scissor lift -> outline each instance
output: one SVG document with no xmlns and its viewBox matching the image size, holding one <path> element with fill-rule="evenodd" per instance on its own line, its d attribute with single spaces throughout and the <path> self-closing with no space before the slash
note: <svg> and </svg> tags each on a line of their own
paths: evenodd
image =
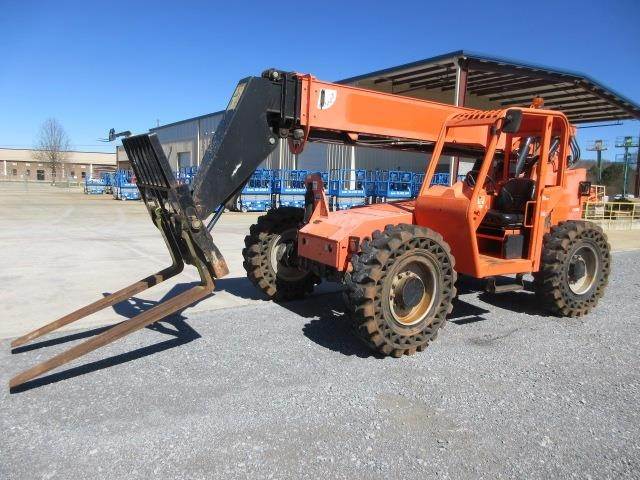
<svg viewBox="0 0 640 480">
<path fill-rule="evenodd" d="M 292 170 L 283 169 L 279 170 L 274 170 L 273 187 L 273 192 L 275 196 L 276 205 L 282 207 L 293 207 L 302 208 L 305 204 L 305 196 L 306 190 L 305 180 L 310 171 L 306 170 Z"/>
<path fill-rule="evenodd" d="M 371 197 L 373 196 L 375 183 L 372 178 L 372 172 L 364 169 L 334 169 L 329 172 L 328 179 L 329 206 L 332 211 L 349 209 L 355 206 L 364 205 L 370 202 Z"/>
</svg>

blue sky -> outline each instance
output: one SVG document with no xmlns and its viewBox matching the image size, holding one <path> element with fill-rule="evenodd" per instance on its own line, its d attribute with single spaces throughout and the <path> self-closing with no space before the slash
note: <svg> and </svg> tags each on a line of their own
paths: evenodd
<svg viewBox="0 0 640 480">
<path fill-rule="evenodd" d="M 270 67 L 311 73 L 327 81 L 340 79 L 460 49 L 583 72 L 640 104 L 640 4 L 637 0 L 504 2 L 478 1 L 322 2 L 178 2 L 88 2 L 41 2 L 0 0 L 0 146 L 31 147 L 40 123 L 49 116 L 57 117 L 67 130 L 75 149 L 112 151 L 114 147 L 96 142 L 112 127 L 140 132 L 161 123 L 168 123 L 224 108 L 238 80 Z M 581 145 L 596 138 L 608 139 L 640 132 L 640 122 L 632 121 L 620 126 L 579 130 Z"/>
</svg>

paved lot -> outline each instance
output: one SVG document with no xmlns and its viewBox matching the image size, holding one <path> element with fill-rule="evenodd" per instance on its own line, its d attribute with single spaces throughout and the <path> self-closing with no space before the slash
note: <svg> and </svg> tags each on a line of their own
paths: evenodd
<svg viewBox="0 0 640 480">
<path fill-rule="evenodd" d="M 557 319 L 539 311 L 529 291 L 490 296 L 479 292 L 477 283 L 465 281 L 450 322 L 435 344 L 420 355 L 400 359 L 376 358 L 354 340 L 347 328 L 339 293 L 326 293 L 281 306 L 261 301 L 239 274 L 223 287 L 229 296 L 238 296 L 236 304 L 192 307 L 151 329 L 144 329 L 29 385 L 29 389 L 11 395 L 5 386 L 16 372 L 69 346 L 70 342 L 94 334 L 99 328 L 64 332 L 11 355 L 8 340 L 0 340 L 0 431 L 0 478 L 141 478 L 491 478 L 637 478 L 640 474 L 640 374 L 639 370 L 640 332 L 637 313 L 640 302 L 639 251 L 615 253 L 612 279 L 605 299 L 590 316 L 577 320 Z M 134 204 L 110 204 L 82 197 L 68 203 L 61 194 L 62 221 L 50 213 L 59 207 L 52 201 L 25 206 L 37 220 L 2 211 L 1 242 L 14 254 L 21 251 L 10 239 L 24 231 L 24 255 L 0 275 L 2 290 L 11 292 L 2 321 L 19 326 L 28 313 L 43 312 L 29 303 L 53 301 L 48 318 L 91 299 L 92 291 L 59 297 L 59 288 L 77 278 L 86 290 L 103 283 L 107 292 L 165 263 L 161 245 Z M 106 254 L 101 259 L 107 273 L 98 281 L 82 268 L 95 265 L 95 251 L 69 249 L 66 231 Z M 153 304 L 154 298 L 148 295 L 108 313 L 126 318 Z M 229 217 L 224 237 L 230 246 L 244 235 L 242 219 Z M 122 265 L 122 251 L 130 255 L 135 271 L 116 276 L 110 271 Z M 99 212 L 88 227 L 78 226 L 74 214 Z M 64 284 L 49 285 L 59 264 L 64 264 Z M 33 284 L 22 278 L 25 270 L 44 272 Z M 0 189 L 0 207 L 17 198 Z M 45 252 L 50 260 L 38 264 L 28 255 Z M 171 285 L 174 292 L 195 278 L 181 278 Z M 28 292 L 19 297 L 12 282 L 22 284 Z M 121 230 L 102 231 L 115 218 Z M 24 302 L 37 288 L 43 292 L 36 300 Z M 128 217 L 139 215 L 141 225 L 130 226 Z M 36 228 L 38 221 L 54 224 L 48 229 Z M 130 241 L 123 233 L 144 236 Z"/>
<path fill-rule="evenodd" d="M 3 288 L 4 314 L 0 322 L 0 338 L 14 337 L 64 315 L 73 309 L 94 301 L 103 294 L 113 292 L 169 265 L 171 261 L 166 246 L 141 202 L 117 201 L 108 196 L 86 196 L 79 190 L 54 189 L 47 185 L 0 183 L 0 240 L 3 258 L 0 280 Z M 259 214 L 239 214 L 230 213 L 222 216 L 215 233 L 215 241 L 229 262 L 230 274 L 218 284 L 217 294 L 190 308 L 189 312 L 204 311 L 249 304 L 259 298 L 252 287 L 245 284 L 241 256 L 244 237 Z M 145 293 L 145 298 L 155 302 L 166 296 L 176 283 L 197 282 L 199 278 L 195 269 L 189 267 L 172 282 L 160 285 Z M 82 326 L 98 326 L 116 322 L 127 318 L 107 309 L 83 320 Z"/>
</svg>

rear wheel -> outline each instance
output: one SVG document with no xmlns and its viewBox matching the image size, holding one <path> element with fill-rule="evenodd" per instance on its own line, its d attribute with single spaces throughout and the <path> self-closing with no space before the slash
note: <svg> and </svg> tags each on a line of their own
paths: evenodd
<svg viewBox="0 0 640 480">
<path fill-rule="evenodd" d="M 545 235 L 540 270 L 534 274 L 536 293 L 546 308 L 557 315 L 571 317 L 586 315 L 595 307 L 604 293 L 610 271 L 610 248 L 606 236 L 600 227 L 590 222 L 580 221 L 568 221 L 552 228 L 550 233 Z"/>
<path fill-rule="evenodd" d="M 303 221 L 304 215 L 303 209 L 288 207 L 282 207 L 270 211 L 265 215 L 259 217 L 257 223 L 251 226 L 249 235 L 245 237 L 245 247 L 243 251 L 244 261 L 243 265 L 251 282 L 270 298 L 277 300 L 290 300 L 302 298 L 313 290 L 315 284 L 319 283 L 320 279 L 313 273 L 300 269 L 297 264 L 297 233 Z"/>
<path fill-rule="evenodd" d="M 451 312 L 453 300 L 456 294 L 455 281 L 454 259 L 447 244 L 439 234 L 427 228 L 406 224 L 395 226 L 387 226 L 383 232 L 374 232 L 372 240 L 364 242 L 360 253 L 352 257 L 352 273 L 345 278 L 345 299 L 357 333 L 370 347 L 385 355 L 401 356 L 423 350 L 437 335 L 438 329 L 444 324 L 447 314 Z"/>
</svg>

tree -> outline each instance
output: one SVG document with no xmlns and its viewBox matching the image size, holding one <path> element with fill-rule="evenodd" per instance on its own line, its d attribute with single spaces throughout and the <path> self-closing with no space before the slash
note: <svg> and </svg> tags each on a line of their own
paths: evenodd
<svg viewBox="0 0 640 480">
<path fill-rule="evenodd" d="M 48 164 L 51 171 L 52 179 L 52 183 L 55 184 L 56 178 L 56 174 L 59 169 L 61 163 L 65 161 L 70 147 L 69 137 L 64 129 L 57 119 L 53 118 L 48 118 L 43 123 L 40 128 L 32 156 L 36 160 Z"/>
<path fill-rule="evenodd" d="M 624 164 L 618 163 L 612 163 L 603 168 L 601 184 L 607 186 L 607 195 L 614 195 L 622 192 L 622 186 L 624 182 Z M 596 167 L 594 166 L 588 171 L 592 174 L 594 179 L 596 178 Z"/>
</svg>

